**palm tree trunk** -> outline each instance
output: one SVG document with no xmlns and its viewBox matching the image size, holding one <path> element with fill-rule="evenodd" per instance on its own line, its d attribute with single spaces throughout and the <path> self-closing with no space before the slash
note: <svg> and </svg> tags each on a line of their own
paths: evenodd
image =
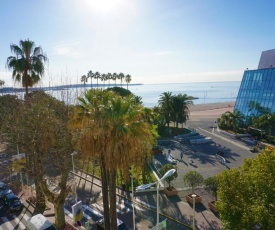
<svg viewBox="0 0 275 230">
<path fill-rule="evenodd" d="M 117 227 L 117 221 L 116 204 L 116 171 L 115 169 L 111 169 L 110 172 L 110 186 L 109 190 L 110 208 L 110 225 L 111 229 L 116 229 Z"/>
<path fill-rule="evenodd" d="M 103 202 L 104 216 L 104 224 L 105 230 L 111 230 L 110 225 L 110 221 L 109 223 L 110 218 L 109 209 L 108 189 L 107 171 L 106 168 L 103 157 L 101 157 L 100 164 L 101 173 L 102 189 Z"/>
</svg>

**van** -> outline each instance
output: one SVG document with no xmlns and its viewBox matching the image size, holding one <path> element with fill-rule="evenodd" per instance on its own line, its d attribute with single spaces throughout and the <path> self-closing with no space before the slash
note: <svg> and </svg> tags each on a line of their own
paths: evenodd
<svg viewBox="0 0 275 230">
<path fill-rule="evenodd" d="M 37 214 L 37 215 L 30 217 L 27 221 L 26 229 L 29 230 L 57 230 L 53 224 L 45 217 L 41 214 Z"/>
</svg>

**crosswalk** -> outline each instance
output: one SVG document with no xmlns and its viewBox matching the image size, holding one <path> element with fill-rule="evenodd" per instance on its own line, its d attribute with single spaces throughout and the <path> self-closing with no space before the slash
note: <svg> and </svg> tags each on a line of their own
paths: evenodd
<svg viewBox="0 0 275 230">
<path fill-rule="evenodd" d="M 19 215 L 18 215 L 14 213 L 9 214 L 5 214 L 5 216 L 1 216 L 0 219 L 1 219 L 0 224 L 0 229 L 3 230 L 23 230 L 27 228 L 25 227 L 28 219 L 31 217 L 31 213 L 30 213 L 24 209 L 23 210 Z"/>
<path fill-rule="evenodd" d="M 13 213 L 5 214 L 4 214 L 0 216 L 0 229 L 3 230 L 25 230 L 27 221 L 32 215 L 29 211 L 24 208 L 20 214 Z M 83 212 L 85 221 L 91 220 L 92 218 L 95 222 L 103 216 L 103 205 L 102 201 L 98 203 L 94 203 L 89 206 L 85 205 L 81 206 L 83 207 Z M 117 213 L 122 215 L 133 212 L 132 205 L 133 204 L 129 201 L 123 199 L 116 203 L 117 207 Z M 64 207 L 65 214 L 71 218 L 73 218 L 72 212 L 71 212 L 70 208 L 66 207 Z M 140 211 L 146 211 L 141 207 L 135 204 L 135 211 L 139 210 Z M 141 202 L 139 201 L 135 201 L 139 203 Z M 155 207 L 150 207 L 153 208 Z"/>
<path fill-rule="evenodd" d="M 100 219 L 103 215 L 103 203 L 101 200 L 101 202 L 90 204 L 89 206 L 85 205 L 82 205 L 83 209 L 83 214 L 85 222 L 86 221 L 90 219 L 96 220 Z M 117 213 L 123 215 L 127 213 L 132 213 L 133 211 L 131 202 L 130 202 L 126 200 L 121 200 L 121 201 L 116 203 L 117 209 Z M 64 210 L 65 210 L 65 214 L 71 218 L 73 218 L 73 215 L 71 211 L 70 207 L 65 207 Z M 136 205 L 135 210 L 144 211 L 144 209 Z"/>
</svg>

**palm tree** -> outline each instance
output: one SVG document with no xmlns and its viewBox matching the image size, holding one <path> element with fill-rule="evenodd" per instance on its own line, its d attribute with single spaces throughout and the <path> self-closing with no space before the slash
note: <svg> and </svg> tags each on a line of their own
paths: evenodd
<svg viewBox="0 0 275 230">
<path fill-rule="evenodd" d="M 115 87 L 116 85 L 116 79 L 117 81 L 118 76 L 117 73 L 113 73 L 112 78 L 113 81 L 114 79 L 115 83 Z"/>
<path fill-rule="evenodd" d="M 5 83 L 3 80 L 0 80 L 0 86 L 3 86 Z"/>
<path fill-rule="evenodd" d="M 122 97 L 111 91 L 94 90 L 90 90 L 85 93 L 84 98 L 79 98 L 79 104 L 75 113 L 74 121 L 77 129 L 82 131 L 79 137 L 79 145 L 84 156 L 88 156 L 99 159 L 101 174 L 105 225 L 105 229 L 117 229 L 116 199 L 116 179 L 117 171 L 121 170 L 125 175 L 129 175 L 129 166 L 136 163 L 135 167 L 139 167 L 140 162 L 150 155 L 150 151 L 152 147 L 153 139 L 149 124 L 144 120 L 142 115 L 143 107 L 139 104 L 133 103 L 133 96 L 126 97 Z M 107 184 L 109 177 L 109 186 Z M 145 147 L 147 151 L 144 151 Z"/>
<path fill-rule="evenodd" d="M 168 126 L 168 130 L 169 128 L 171 119 L 172 103 L 172 99 L 173 97 L 171 92 L 165 92 L 160 95 L 160 98 L 158 102 L 160 108 L 160 112 L 162 113 L 165 118 L 166 123 Z"/>
<path fill-rule="evenodd" d="M 101 77 L 102 82 L 103 81 L 104 87 L 105 89 L 105 82 L 107 79 L 108 81 L 107 76 L 106 74 L 102 74 Z"/>
<path fill-rule="evenodd" d="M 83 75 L 81 78 L 81 82 L 85 83 L 84 84 L 84 89 L 87 81 L 87 79 L 86 75 Z"/>
<path fill-rule="evenodd" d="M 11 56 L 7 58 L 7 65 L 8 69 L 12 70 L 12 76 L 15 81 L 21 82 L 24 88 L 25 86 L 26 96 L 28 96 L 28 88 L 33 86 L 39 82 L 44 73 L 44 64 L 47 60 L 47 58 L 43 51 L 41 47 L 35 47 L 35 43 L 29 40 L 19 40 L 19 46 L 11 43 L 10 47 L 11 51 L 15 56 Z"/>
<path fill-rule="evenodd" d="M 123 73 L 119 73 L 118 77 L 121 81 L 121 89 L 122 87 L 122 82 L 125 77 Z"/>
<path fill-rule="evenodd" d="M 132 80 L 130 75 L 128 73 L 125 77 L 125 80 L 127 84 L 127 91 L 128 89 L 128 85 L 131 81 Z"/>
<path fill-rule="evenodd" d="M 97 89 L 98 87 L 98 79 L 101 79 L 101 76 L 99 72 L 97 72 L 94 74 L 94 78 L 97 79 Z"/>
<path fill-rule="evenodd" d="M 190 112 L 189 110 L 189 106 L 193 104 L 193 101 L 191 100 L 195 99 L 191 96 L 186 95 L 188 94 L 179 94 L 175 96 L 173 96 L 172 101 L 172 116 L 176 125 L 177 129 L 179 123 L 185 123 L 189 117 Z"/>
<path fill-rule="evenodd" d="M 91 80 L 91 90 L 92 88 L 92 80 L 94 77 L 94 72 L 93 74 L 92 70 L 90 70 L 87 75 L 87 79 L 90 78 Z"/>
<path fill-rule="evenodd" d="M 110 80 L 112 79 L 112 75 L 113 74 L 109 73 L 107 74 L 108 84 L 109 88 L 110 86 Z"/>
</svg>

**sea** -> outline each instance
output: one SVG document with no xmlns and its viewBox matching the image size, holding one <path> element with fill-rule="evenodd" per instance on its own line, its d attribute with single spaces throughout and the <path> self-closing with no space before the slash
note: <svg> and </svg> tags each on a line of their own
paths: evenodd
<svg viewBox="0 0 275 230">
<path fill-rule="evenodd" d="M 227 82 L 220 82 L 182 83 L 160 84 L 147 84 L 135 86 L 129 86 L 128 88 L 131 92 L 137 96 L 140 96 L 145 107 L 153 107 L 158 105 L 158 101 L 160 97 L 163 92 L 170 92 L 174 95 L 181 94 L 186 94 L 189 96 L 193 96 L 199 99 L 192 100 L 194 104 L 203 104 L 225 102 L 230 102 L 235 101 L 240 87 L 241 81 L 229 81 Z"/>
<path fill-rule="evenodd" d="M 170 92 L 174 95 L 181 94 L 185 94 L 198 98 L 198 99 L 193 100 L 193 104 L 204 104 L 224 102 L 230 102 L 235 101 L 240 87 L 241 81 L 229 81 L 225 82 L 207 82 L 185 83 L 179 83 L 145 84 L 129 84 L 128 88 L 133 94 L 142 98 L 143 105 L 146 107 L 151 108 L 158 105 L 158 101 L 162 93 L 166 92 Z M 63 87 L 61 88 L 57 87 L 47 88 L 43 88 L 46 92 L 55 97 L 61 100 L 63 100 L 71 104 L 75 104 L 77 102 L 76 98 L 82 95 L 87 90 L 91 88 L 88 84 L 85 88 L 79 85 L 74 86 Z M 24 89 L 21 89 L 21 92 L 16 92 L 15 94 L 22 98 L 24 93 Z M 127 88 L 126 84 L 121 87 Z M 93 85 L 93 88 L 96 88 L 96 85 Z M 120 87 L 120 83 L 116 86 Z"/>
</svg>

